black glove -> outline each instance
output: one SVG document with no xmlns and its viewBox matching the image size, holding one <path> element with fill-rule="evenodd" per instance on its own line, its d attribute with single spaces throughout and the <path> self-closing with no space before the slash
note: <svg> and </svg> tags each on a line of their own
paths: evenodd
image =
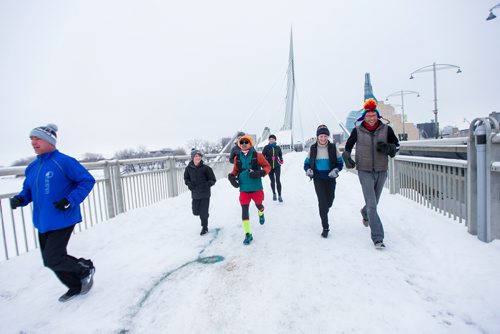
<svg viewBox="0 0 500 334">
<path fill-rule="evenodd" d="M 254 179 L 258 178 L 263 177 L 265 176 L 265 172 L 264 170 L 260 170 L 254 171 L 255 170 L 250 170 L 249 173 L 249 177 Z"/>
<path fill-rule="evenodd" d="M 346 167 L 346 168 L 351 169 L 355 167 L 355 161 L 353 161 L 351 157 L 351 153 L 347 151 L 344 151 L 342 155 L 342 157 L 345 163 Z"/>
<path fill-rule="evenodd" d="M 15 196 L 11 198 L 10 199 L 10 203 L 11 209 L 16 209 L 16 208 L 21 206 L 22 205 L 24 201 L 23 200 L 20 196 Z"/>
<path fill-rule="evenodd" d="M 70 202 L 65 198 L 62 199 L 62 200 L 55 202 L 53 202 L 53 203 L 55 207 L 56 208 L 60 210 L 65 211 L 70 208 Z"/>
<path fill-rule="evenodd" d="M 238 188 L 239 188 L 239 183 L 237 178 L 231 173 L 228 174 L 228 179 L 233 187 Z"/>
<path fill-rule="evenodd" d="M 394 157 L 396 153 L 396 145 L 394 144 L 386 143 L 384 142 L 381 141 L 377 142 L 377 151 L 384 153 L 390 156 L 390 157 Z"/>
<path fill-rule="evenodd" d="M 187 182 L 186 184 L 189 190 L 192 191 L 194 190 L 196 186 L 195 183 L 191 182 Z"/>
</svg>

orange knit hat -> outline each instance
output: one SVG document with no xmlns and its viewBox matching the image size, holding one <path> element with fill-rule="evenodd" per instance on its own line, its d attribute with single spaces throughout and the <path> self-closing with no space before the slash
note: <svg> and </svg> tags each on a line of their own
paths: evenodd
<svg viewBox="0 0 500 334">
<path fill-rule="evenodd" d="M 241 137 L 240 136 L 240 141 L 245 139 L 249 141 L 251 147 L 252 145 L 253 147 L 253 140 L 250 136 L 246 135 L 245 135 Z"/>
</svg>

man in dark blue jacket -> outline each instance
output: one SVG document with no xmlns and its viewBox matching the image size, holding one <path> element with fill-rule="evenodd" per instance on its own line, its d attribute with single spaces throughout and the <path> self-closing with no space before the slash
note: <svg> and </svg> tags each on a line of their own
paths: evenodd
<svg viewBox="0 0 500 334">
<path fill-rule="evenodd" d="M 38 231 L 41 252 L 44 265 L 52 270 L 61 281 L 69 290 L 58 299 L 62 302 L 68 301 L 78 295 L 87 293 L 93 285 L 93 276 L 95 269 L 91 260 L 79 259 L 67 254 L 67 246 L 75 225 L 82 221 L 80 205 L 92 189 L 95 183 L 93 176 L 75 159 L 59 152 L 56 148 L 57 134 L 58 127 L 53 123 L 33 129 L 30 134 L 31 144 L 38 158 L 26 168 L 22 192 L 10 199 L 12 209 L 33 203 L 33 222 Z"/>
</svg>

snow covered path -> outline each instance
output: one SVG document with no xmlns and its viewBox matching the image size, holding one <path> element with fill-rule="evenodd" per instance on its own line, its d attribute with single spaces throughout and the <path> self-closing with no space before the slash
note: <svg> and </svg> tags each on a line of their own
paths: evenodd
<svg viewBox="0 0 500 334">
<path fill-rule="evenodd" d="M 73 237 L 69 246 L 69 254 L 92 258 L 96 266 L 95 285 L 88 295 L 61 305 L 56 299 L 66 291 L 52 273 L 43 267 L 37 251 L 0 263 L 0 315 L 1 333 L 349 333 L 500 333 L 500 241 L 485 244 L 468 234 L 464 226 L 402 197 L 384 192 L 379 209 L 386 233 L 386 251 L 374 250 L 368 230 L 361 222 L 362 193 L 356 175 L 343 171 L 338 179 L 336 197 L 330 216 L 332 231 L 328 240 L 320 237 L 321 227 L 313 185 L 303 173 L 302 166 L 305 153 L 287 154 L 282 174 L 284 204 L 270 200 L 269 179 L 264 179 L 266 195 L 266 225 L 259 226 L 255 207 L 250 207 L 254 243 L 244 247 L 238 192 L 224 179 L 218 181 L 212 193 L 208 236 L 199 236 L 199 220 L 191 214 L 189 193 L 122 215 Z M 210 256 L 222 256 L 225 260 L 212 264 L 199 263 L 197 259 Z"/>
</svg>

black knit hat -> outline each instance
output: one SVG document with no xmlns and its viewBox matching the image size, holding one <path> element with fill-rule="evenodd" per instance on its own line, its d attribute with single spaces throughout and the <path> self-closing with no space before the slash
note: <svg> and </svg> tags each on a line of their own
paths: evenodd
<svg viewBox="0 0 500 334">
<path fill-rule="evenodd" d="M 268 139 L 274 138 L 275 141 L 277 139 L 275 135 L 274 134 L 270 134 L 272 135 L 269 135 Z"/>
<path fill-rule="evenodd" d="M 318 136 L 322 134 L 329 136 L 330 136 L 330 132 L 326 125 L 322 125 L 324 124 L 320 125 L 319 125 L 317 129 L 316 136 Z"/>
</svg>

